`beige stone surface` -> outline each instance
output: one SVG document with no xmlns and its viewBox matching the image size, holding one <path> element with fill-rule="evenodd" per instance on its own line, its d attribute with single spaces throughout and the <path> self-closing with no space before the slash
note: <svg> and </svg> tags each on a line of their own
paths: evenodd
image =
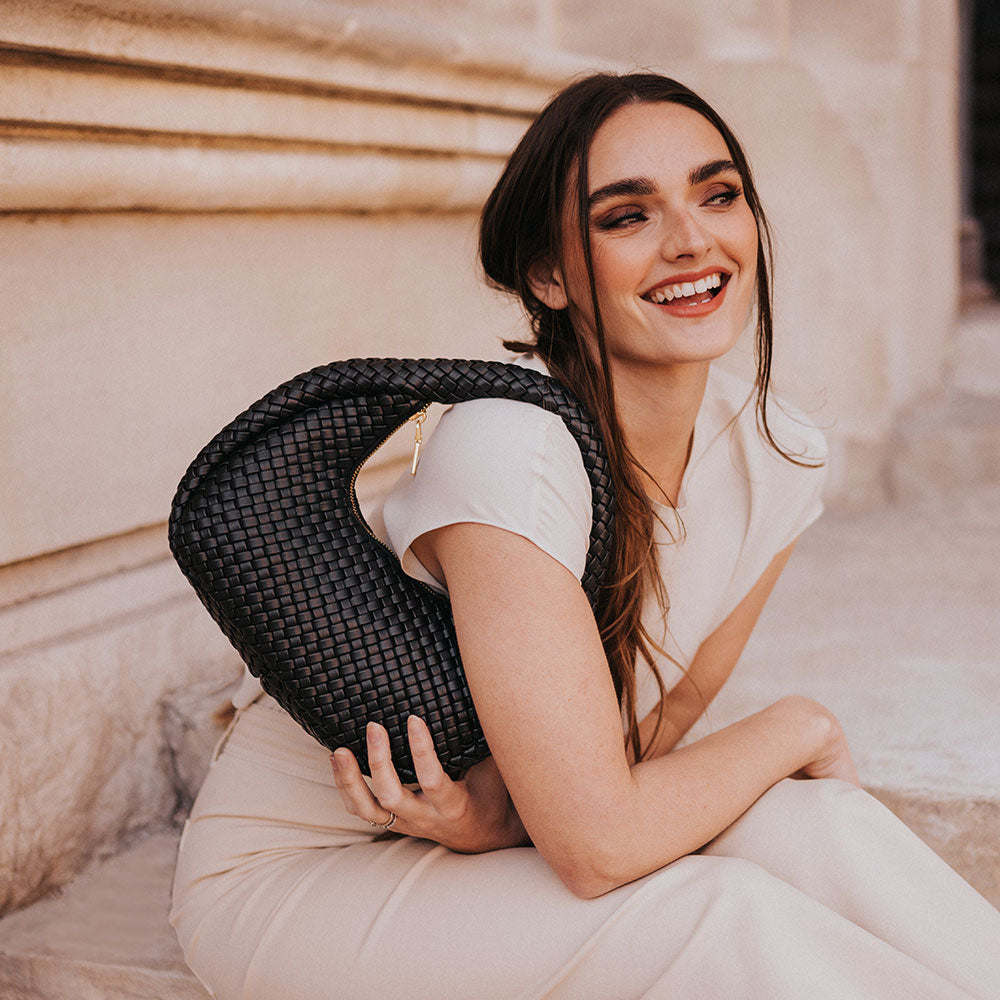
<svg viewBox="0 0 1000 1000">
<path fill-rule="evenodd" d="M 457 107 L 452 104 L 404 102 L 386 96 L 332 93 L 324 88 L 281 88 L 273 78 L 231 80 L 227 75 L 212 81 L 210 72 L 191 77 L 165 74 L 163 66 L 123 66 L 115 72 L 95 73 L 91 61 L 70 59 L 29 61 L 25 56 L 0 62 L 0 115 L 12 132 L 17 124 L 37 130 L 46 122 L 51 133 L 71 126 L 77 130 L 119 134 L 118 140 L 140 144 L 153 131 L 161 143 L 168 137 L 225 140 L 237 148 L 266 143 L 273 147 L 285 143 L 345 146 L 505 157 L 530 119 L 531 107 L 519 113 L 497 114 L 495 108 Z"/>
<path fill-rule="evenodd" d="M 0 140 L 0 158 L 10 179 L 4 197 L 6 208 L 23 212 L 60 211 L 286 212 L 381 211 L 466 211 L 479 208 L 499 173 L 502 162 L 496 157 L 458 157 L 448 154 L 435 159 L 419 154 L 312 148 L 288 150 L 210 148 L 197 141 L 133 146 L 74 138 L 68 141 L 19 137 Z M 53 190 L 59 190 L 53 206 Z"/>
<path fill-rule="evenodd" d="M 160 65 L 176 71 L 209 69 L 241 78 L 274 78 L 329 89 L 390 94 L 401 98 L 485 106 L 519 111 L 536 107 L 557 83 L 593 62 L 552 46 L 543 29 L 549 19 L 546 0 L 536 6 L 541 37 L 524 32 L 524 23 L 502 16 L 494 0 L 468 4 L 465 18 L 450 17 L 452 3 L 438 4 L 436 13 L 408 3 L 404 12 L 390 4 L 302 0 L 259 0 L 242 7 L 227 0 L 92 0 L 85 7 L 67 0 L 45 0 L 30 4 L 10 4 L 5 11 L 1 38 L 21 51 L 88 57 L 109 63 Z"/>
<path fill-rule="evenodd" d="M 0 322 L 0 390 L 5 400 L 5 434 L 0 437 L 0 462 L 6 473 L 0 482 L 0 564 L 164 521 L 177 481 L 200 447 L 237 413 L 285 378 L 332 359 L 360 355 L 495 356 L 500 338 L 517 327 L 517 313 L 480 285 L 474 265 L 474 219 L 468 216 L 155 216 L 140 215 L 10 217 L 0 220 L 0 297 L 8 305 Z"/>
<path fill-rule="evenodd" d="M 176 852 L 176 833 L 157 833 L 137 843 L 107 865 L 81 877 L 61 896 L 40 902 L 26 910 L 0 919 L 0 994 L 7 1000 L 203 1000 L 208 995 L 187 967 L 167 918 L 172 871 Z"/>
<path fill-rule="evenodd" d="M 1000 395 L 988 397 L 962 393 L 918 405 L 900 421 L 893 434 L 892 459 L 888 470 L 887 485 L 893 497 L 901 501 L 942 509 L 957 482 L 971 486 L 1000 482 Z"/>
<path fill-rule="evenodd" d="M 0 627 L 5 640 L 0 667 L 0 911 L 19 906 L 63 884 L 93 860 L 113 854 L 139 832 L 164 825 L 186 807 L 205 769 L 209 747 L 220 732 L 211 715 L 226 700 L 226 685 L 239 674 L 238 659 L 172 563 L 161 558 L 158 562 L 103 577 L 0 610 Z"/>
</svg>

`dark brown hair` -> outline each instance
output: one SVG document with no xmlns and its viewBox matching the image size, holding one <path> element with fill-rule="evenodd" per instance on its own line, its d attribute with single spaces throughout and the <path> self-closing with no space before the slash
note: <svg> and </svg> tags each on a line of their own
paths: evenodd
<svg viewBox="0 0 1000 1000">
<path fill-rule="evenodd" d="M 655 515 L 639 468 L 627 446 L 617 413 L 603 324 L 598 301 L 590 243 L 587 163 L 590 146 L 599 127 L 618 109 L 628 104 L 667 102 L 690 108 L 708 120 L 719 132 L 741 177 L 743 193 L 757 223 L 756 405 L 758 425 L 765 440 L 786 458 L 796 461 L 775 442 L 766 420 L 772 349 L 771 247 L 769 230 L 743 149 L 730 128 L 704 100 L 679 82 L 654 74 L 598 74 L 583 78 L 561 91 L 534 121 L 511 156 L 481 215 L 480 256 L 489 282 L 521 298 L 535 340 L 504 342 L 513 352 L 538 354 L 554 377 L 572 390 L 597 420 L 604 438 L 617 498 L 613 568 L 597 611 L 597 620 L 627 727 L 626 741 L 636 761 L 647 750 L 639 745 L 635 698 L 635 664 L 638 653 L 648 661 L 661 691 L 658 733 L 664 718 L 665 690 L 653 653 L 663 652 L 641 623 L 643 597 L 652 588 L 666 614 L 669 601 L 658 571 L 653 532 Z M 573 193 L 590 289 L 598 353 L 597 362 L 572 322 L 569 309 L 552 310 L 536 297 L 529 282 L 529 268 L 538 263 L 561 263 L 561 229 L 565 200 Z"/>
</svg>

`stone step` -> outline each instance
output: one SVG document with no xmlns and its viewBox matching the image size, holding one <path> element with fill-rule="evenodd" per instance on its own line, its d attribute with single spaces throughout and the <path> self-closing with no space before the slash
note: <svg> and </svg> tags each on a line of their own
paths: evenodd
<svg viewBox="0 0 1000 1000">
<path fill-rule="evenodd" d="M 939 504 L 954 494 L 971 488 L 1000 484 L 1000 395 L 983 395 L 957 391 L 945 399 L 925 405 L 902 420 L 894 432 L 888 472 L 890 495 L 897 504 Z"/>
<path fill-rule="evenodd" d="M 177 837 L 173 831 L 151 835 L 103 865 L 79 877 L 60 893 L 0 919 L 0 996 L 5 1000 L 202 1000 L 209 996 L 186 966 L 167 916 Z"/>
</svg>

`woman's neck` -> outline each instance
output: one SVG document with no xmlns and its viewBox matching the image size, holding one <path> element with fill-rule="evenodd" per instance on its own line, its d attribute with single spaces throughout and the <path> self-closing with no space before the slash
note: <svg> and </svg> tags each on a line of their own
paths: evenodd
<svg viewBox="0 0 1000 1000">
<path fill-rule="evenodd" d="M 649 370 L 634 372 L 626 368 L 613 371 L 617 407 L 626 439 L 635 459 L 648 474 L 647 491 L 652 499 L 663 502 L 664 494 L 671 504 L 676 504 L 685 469 L 689 458 L 696 418 L 704 396 L 710 362 L 660 368 L 651 378 Z"/>
</svg>

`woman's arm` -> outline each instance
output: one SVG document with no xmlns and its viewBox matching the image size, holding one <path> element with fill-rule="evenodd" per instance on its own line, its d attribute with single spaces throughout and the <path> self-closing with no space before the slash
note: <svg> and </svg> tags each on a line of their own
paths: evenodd
<svg viewBox="0 0 1000 1000">
<path fill-rule="evenodd" d="M 594 619 L 578 581 L 566 569 L 522 537 L 488 526 L 464 523 L 441 528 L 427 537 L 436 563 L 448 584 L 466 675 L 493 756 L 527 832 L 546 860 L 572 891 L 582 896 L 598 895 L 656 869 L 700 847 L 724 829 L 779 779 L 799 771 L 851 778 L 852 770 L 839 726 L 829 712 L 807 699 L 789 698 L 681 750 L 630 766 L 625 756 L 619 710 Z"/>
<path fill-rule="evenodd" d="M 730 676 L 777 581 L 784 569 L 795 546 L 794 542 L 776 555 L 754 586 L 729 615 L 700 645 L 683 678 L 668 692 L 663 726 L 649 756 L 658 756 L 669 752 L 699 718 Z M 655 709 L 640 724 L 641 745 L 645 747 L 654 734 L 658 714 Z"/>
</svg>

